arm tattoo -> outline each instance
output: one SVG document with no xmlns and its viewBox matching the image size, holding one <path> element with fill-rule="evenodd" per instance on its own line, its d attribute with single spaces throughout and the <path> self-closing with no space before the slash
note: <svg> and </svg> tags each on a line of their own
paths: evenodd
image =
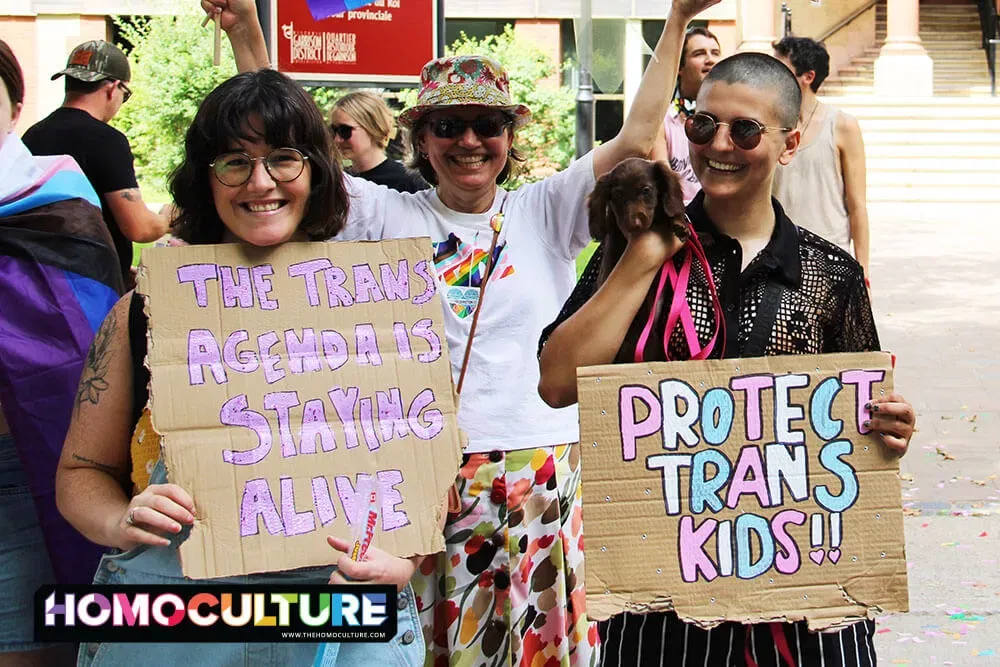
<svg viewBox="0 0 1000 667">
<path fill-rule="evenodd" d="M 121 477 L 124 473 L 124 471 L 117 467 L 99 462 L 73 453 L 72 459 L 75 461 L 109 474 L 116 477 Z"/>
<path fill-rule="evenodd" d="M 95 335 L 86 359 L 75 402 L 75 409 L 77 413 L 84 403 L 98 404 L 102 393 L 110 387 L 106 378 L 110 364 L 111 350 L 111 340 L 118 327 L 116 310 L 112 309 Z"/>
<path fill-rule="evenodd" d="M 141 198 L 139 191 L 135 189 L 129 189 L 121 192 L 120 194 L 121 198 L 131 202 L 139 201 Z"/>
</svg>

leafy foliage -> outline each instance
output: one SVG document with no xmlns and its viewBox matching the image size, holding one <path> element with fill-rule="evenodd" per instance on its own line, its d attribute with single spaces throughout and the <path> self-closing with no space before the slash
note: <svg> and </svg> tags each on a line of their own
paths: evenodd
<svg viewBox="0 0 1000 667">
<path fill-rule="evenodd" d="M 203 14 L 189 12 L 174 16 L 161 15 L 148 18 L 115 17 L 121 36 L 133 46 L 128 55 L 132 65 L 132 97 L 111 122 L 128 136 L 135 157 L 137 177 L 144 186 L 156 192 L 165 192 L 168 175 L 182 161 L 184 136 L 205 96 L 219 84 L 237 72 L 229 44 L 223 44 L 220 67 L 212 66 L 213 34 L 211 26 L 202 28 Z"/>
<path fill-rule="evenodd" d="M 212 67 L 213 33 L 210 27 L 201 28 L 202 13 L 187 12 L 174 16 L 156 16 L 149 18 L 117 17 L 116 22 L 123 39 L 133 46 L 129 54 L 132 65 L 134 95 L 113 120 L 113 124 L 128 136 L 135 156 L 137 175 L 144 188 L 159 192 L 165 192 L 168 176 L 183 157 L 183 138 L 202 100 L 216 86 L 237 72 L 229 44 L 223 43 L 221 67 Z M 503 33 L 480 40 L 463 35 L 447 50 L 451 54 L 481 54 L 491 56 L 504 65 L 510 77 L 514 100 L 531 107 L 533 120 L 518 132 L 517 145 L 527 159 L 520 172 L 507 183 L 508 188 L 538 180 L 568 166 L 574 154 L 574 93 L 571 89 L 545 82 L 550 76 L 558 80 L 559 66 L 532 42 L 517 36 L 509 25 Z M 317 87 L 307 89 L 325 114 L 346 89 Z M 415 103 L 417 90 L 407 89 L 390 95 L 405 107 Z"/>
</svg>

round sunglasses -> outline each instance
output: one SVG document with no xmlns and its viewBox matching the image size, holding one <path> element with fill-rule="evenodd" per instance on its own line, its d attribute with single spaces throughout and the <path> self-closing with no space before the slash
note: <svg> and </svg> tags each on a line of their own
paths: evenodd
<svg viewBox="0 0 1000 667">
<path fill-rule="evenodd" d="M 794 128 L 778 127 L 768 127 L 754 119 L 740 118 L 729 123 L 718 121 L 712 116 L 704 112 L 699 112 L 687 118 L 684 127 L 686 136 L 691 143 L 698 145 L 705 145 L 712 141 L 720 126 L 725 125 L 729 127 L 729 137 L 733 144 L 740 149 L 749 151 L 757 147 L 760 143 L 763 134 L 773 131 L 788 132 Z"/>
<path fill-rule="evenodd" d="M 480 115 L 471 120 L 450 116 L 440 116 L 431 120 L 429 124 L 430 133 L 439 138 L 452 139 L 464 135 L 467 129 L 471 127 L 474 133 L 481 138 L 494 138 L 499 136 L 513 123 L 506 115 L 493 113 Z"/>
<path fill-rule="evenodd" d="M 340 124 L 331 124 L 330 129 L 334 135 L 345 141 L 349 141 L 351 138 L 355 128 L 353 126 Z"/>
<path fill-rule="evenodd" d="M 245 152 L 235 151 L 221 154 L 209 165 L 218 181 L 224 185 L 237 188 L 249 181 L 257 162 L 261 161 L 270 177 L 277 182 L 292 182 L 302 174 L 308 156 L 293 148 L 279 148 L 273 150 L 264 157 L 252 157 Z"/>
</svg>

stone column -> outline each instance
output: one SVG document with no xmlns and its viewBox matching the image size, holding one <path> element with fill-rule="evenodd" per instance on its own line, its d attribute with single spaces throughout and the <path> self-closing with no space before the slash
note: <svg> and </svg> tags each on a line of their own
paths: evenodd
<svg viewBox="0 0 1000 667">
<path fill-rule="evenodd" d="M 737 0 L 737 20 L 740 40 L 737 52 L 750 51 L 761 52 L 770 54 L 773 52 L 772 45 L 780 31 L 778 16 L 778 0 Z"/>
<path fill-rule="evenodd" d="M 919 34 L 919 0 L 887 0 L 887 24 L 886 41 L 875 63 L 875 93 L 880 96 L 929 97 L 933 95 L 934 82 L 933 75 L 933 62 L 923 46 Z"/>
</svg>

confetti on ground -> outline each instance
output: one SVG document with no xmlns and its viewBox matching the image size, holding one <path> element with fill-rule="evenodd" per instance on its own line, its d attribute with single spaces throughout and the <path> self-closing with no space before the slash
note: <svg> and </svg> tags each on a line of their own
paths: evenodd
<svg viewBox="0 0 1000 667">
<path fill-rule="evenodd" d="M 979 537 L 984 538 L 984 537 L 988 537 L 988 533 L 985 531 L 979 534 Z"/>
<path fill-rule="evenodd" d="M 990 649 L 979 651 L 976 655 L 979 657 L 985 657 L 997 655 L 994 649 Z"/>
<path fill-rule="evenodd" d="M 942 456 L 944 461 L 952 460 L 956 460 L 954 456 L 947 451 L 941 447 L 937 447 L 936 452 L 938 455 Z"/>
<path fill-rule="evenodd" d="M 954 547 L 958 545 L 958 542 L 950 541 L 952 542 L 945 542 L 940 546 L 947 547 Z"/>
</svg>

